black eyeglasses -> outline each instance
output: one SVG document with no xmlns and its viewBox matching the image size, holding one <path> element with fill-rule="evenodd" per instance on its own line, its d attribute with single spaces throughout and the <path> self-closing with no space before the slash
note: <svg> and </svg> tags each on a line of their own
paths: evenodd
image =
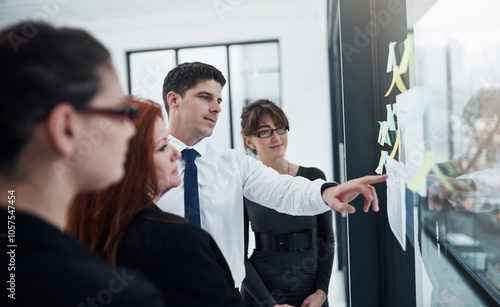
<svg viewBox="0 0 500 307">
<path fill-rule="evenodd" d="M 134 105 L 125 105 L 114 108 L 91 108 L 79 111 L 79 112 L 91 114 L 96 114 L 119 117 L 122 120 L 126 119 L 131 120 L 132 120 L 136 118 L 138 113 L 138 106 Z"/>
<path fill-rule="evenodd" d="M 279 127 L 275 129 L 269 129 L 263 130 L 249 136 L 253 136 L 255 137 L 264 138 L 271 137 L 275 131 L 278 135 L 282 135 L 288 132 L 289 131 L 289 127 L 287 126 L 285 127 Z"/>
</svg>

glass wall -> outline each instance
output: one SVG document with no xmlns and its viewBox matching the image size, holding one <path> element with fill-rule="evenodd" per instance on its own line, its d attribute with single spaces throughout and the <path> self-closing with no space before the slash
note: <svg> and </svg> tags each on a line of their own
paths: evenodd
<svg viewBox="0 0 500 307">
<path fill-rule="evenodd" d="M 414 198 L 415 212 L 415 231 L 419 246 L 415 250 L 418 305 L 430 306 L 491 306 L 500 304 L 500 100 L 500 24 L 497 14 L 500 10 L 498 1 L 440 0 L 421 10 L 418 1 L 407 1 L 410 33 L 413 32 L 416 64 L 410 71 L 411 91 L 420 90 L 420 96 L 417 102 L 426 108 L 422 116 L 422 134 L 426 158 L 432 157 L 434 166 L 425 179 L 425 190 Z M 415 141 L 406 139 L 405 143 L 411 145 Z"/>
<path fill-rule="evenodd" d="M 162 87 L 164 78 L 170 70 L 180 63 L 198 61 L 212 65 L 221 71 L 226 78 L 227 82 L 222 92 L 223 101 L 221 105 L 222 110 L 212 136 L 210 138 L 212 142 L 221 148 L 233 148 L 244 149 L 241 135 L 240 118 L 242 107 L 258 99 L 263 98 L 269 99 L 281 106 L 281 81 L 279 53 L 279 43 L 275 41 L 268 41 L 264 42 L 256 42 L 209 46 L 180 48 L 148 51 L 149 50 L 128 52 L 129 84 L 129 90 L 130 94 L 142 96 L 162 104 Z"/>
</svg>

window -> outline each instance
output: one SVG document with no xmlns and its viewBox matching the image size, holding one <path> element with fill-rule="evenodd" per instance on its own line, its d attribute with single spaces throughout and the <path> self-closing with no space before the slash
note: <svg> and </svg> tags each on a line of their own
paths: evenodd
<svg viewBox="0 0 500 307">
<path fill-rule="evenodd" d="M 127 52 L 129 75 L 129 93 L 151 99 L 163 105 L 162 94 L 163 81 L 168 72 L 180 63 L 198 61 L 212 65 L 221 71 L 226 78 L 227 82 L 222 92 L 223 103 L 221 105 L 222 111 L 210 141 L 222 148 L 235 148 L 243 150 L 244 146 L 241 135 L 240 118 L 242 107 L 260 98 L 269 99 L 281 106 L 281 82 L 279 52 L 279 45 L 278 41 L 256 42 L 180 48 L 157 50 L 148 50 Z"/>
</svg>

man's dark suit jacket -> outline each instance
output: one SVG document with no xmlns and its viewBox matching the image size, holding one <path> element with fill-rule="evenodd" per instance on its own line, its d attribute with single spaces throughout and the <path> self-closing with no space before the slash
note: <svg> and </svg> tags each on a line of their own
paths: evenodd
<svg viewBox="0 0 500 307">
<path fill-rule="evenodd" d="M 130 267 L 141 271 L 162 290 L 168 306 L 211 306 L 223 307 L 242 306 L 240 293 L 234 286 L 234 282 L 229 268 L 221 252 L 212 237 L 204 230 L 179 216 L 164 212 L 155 205 L 137 214 L 126 231 L 118 249 L 116 261 L 118 265 Z"/>
<path fill-rule="evenodd" d="M 132 307 L 143 306 L 164 307 L 161 294 L 152 283 L 143 278 L 138 272 L 131 269 L 113 268 L 79 242 L 48 223 L 32 215 L 12 210 L 0 207 L 0 242 L 2 282 L 0 302 L 0 306 L 49 306 L 53 307 L 114 306 L 118 307 L 127 306 Z M 7 297 L 15 292 L 15 300 Z M 10 226 L 10 233 L 7 229 L 8 221 L 11 221 Z M 11 282 L 7 283 L 11 278 L 10 274 L 14 274 Z M 7 232 L 14 236 L 6 237 Z M 8 269 L 8 262 L 13 264 Z"/>
</svg>

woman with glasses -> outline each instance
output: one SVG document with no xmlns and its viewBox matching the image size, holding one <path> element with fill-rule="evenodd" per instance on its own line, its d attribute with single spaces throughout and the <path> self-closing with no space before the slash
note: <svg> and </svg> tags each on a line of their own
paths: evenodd
<svg viewBox="0 0 500 307">
<path fill-rule="evenodd" d="M 0 128 L 3 137 L 0 149 L 0 207 L 1 233 L 8 235 L 0 238 L 3 281 L 8 283 L 1 290 L 0 306 L 164 306 L 160 294 L 153 285 L 131 270 L 111 267 L 86 247 L 61 231 L 67 209 L 75 195 L 80 192 L 101 189 L 119 181 L 124 174 L 124 167 L 129 141 L 135 131 L 131 119 L 135 113 L 134 108 L 121 106 L 123 94 L 107 49 L 87 33 L 79 29 L 55 28 L 49 25 L 26 21 L 0 31 Z"/>
<path fill-rule="evenodd" d="M 95 193 L 85 193 L 78 196 L 70 208 L 67 221 L 67 230 L 110 263 L 133 268 L 141 271 L 161 289 L 168 306 L 242 306 L 240 295 L 234 284 L 229 268 L 216 243 L 208 233 L 183 218 L 163 211 L 156 206 L 158 199 L 169 190 L 182 182 L 178 173 L 176 160 L 180 158 L 180 154 L 168 141 L 169 136 L 162 115 L 160 106 L 154 102 L 130 97 L 126 104 L 138 106 L 138 114 L 135 121 L 137 133 L 130 143 L 125 176 L 120 182 L 105 190 Z"/>
<path fill-rule="evenodd" d="M 294 216 L 283 214 L 245 199 L 245 244 L 248 250 L 248 221 L 255 235 L 255 249 L 250 258 L 246 259 L 246 277 L 243 282 L 241 292 L 245 306 L 328 306 L 327 294 L 334 256 L 334 237 L 331 211 L 315 216 Z M 287 135 L 289 124 L 286 116 L 282 110 L 269 100 L 258 100 L 243 108 L 241 124 L 245 147 L 258 156 L 262 163 L 274 169 L 280 173 L 292 176 L 300 176 L 313 180 L 320 178 L 325 179 L 324 173 L 320 169 L 300 166 L 289 162 L 284 156 L 287 148 Z"/>
</svg>

